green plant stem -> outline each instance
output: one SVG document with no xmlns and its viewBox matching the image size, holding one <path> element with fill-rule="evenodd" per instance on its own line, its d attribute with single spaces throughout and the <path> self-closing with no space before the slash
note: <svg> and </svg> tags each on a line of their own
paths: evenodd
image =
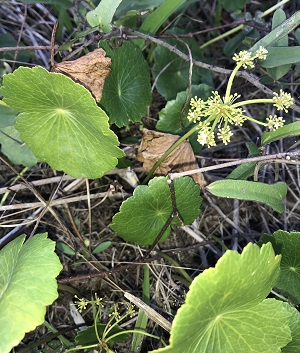
<svg viewBox="0 0 300 353">
<path fill-rule="evenodd" d="M 142 184 L 147 184 L 148 182 L 152 177 L 154 173 L 159 166 L 175 149 L 184 141 L 196 131 L 199 129 L 199 126 L 197 125 L 190 130 L 180 138 L 164 153 L 162 157 L 159 158 L 159 159 L 154 165 L 145 179 Z"/>
<path fill-rule="evenodd" d="M 126 330 L 125 332 L 119 332 L 111 336 L 104 341 L 107 342 L 113 338 L 115 338 L 115 337 L 129 333 L 139 333 L 147 336 L 152 338 L 159 339 L 159 337 L 148 333 L 142 330 L 139 330 L 134 329 L 130 330 Z"/>
<path fill-rule="evenodd" d="M 78 346 L 68 349 L 65 351 L 63 352 L 66 353 L 73 351 L 82 350 L 90 348 L 93 348 L 98 346 L 98 344 L 92 344 L 94 345 L 84 346 L 79 346 L 78 348 Z"/>
<path fill-rule="evenodd" d="M 225 96 L 224 101 L 224 103 L 228 103 L 233 82 L 235 76 L 239 69 L 241 68 L 242 64 L 240 61 L 235 67 L 230 76 L 227 84 Z"/>
<path fill-rule="evenodd" d="M 180 266 L 178 262 L 177 262 L 171 257 L 163 253 L 164 252 L 157 251 L 158 254 L 169 262 L 176 267 L 176 268 L 181 274 L 189 283 L 190 284 L 192 283 L 192 279 L 184 269 Z"/>
<path fill-rule="evenodd" d="M 231 35 L 243 29 L 245 25 L 243 24 L 240 25 L 216 37 L 207 42 L 200 46 L 200 49 L 202 49 L 208 46 L 213 43 L 218 41 Z M 284 4 L 290 1 L 291 0 L 283 0 L 281 1 L 264 12 L 258 16 L 258 18 L 262 18 L 268 15 L 273 12 Z"/>
<path fill-rule="evenodd" d="M 234 108 L 241 107 L 239 106 L 252 104 L 265 103 L 269 103 L 273 104 L 274 103 L 273 99 L 269 99 L 265 98 L 266 99 L 257 99 L 247 100 L 232 104 L 231 106 Z"/>
<path fill-rule="evenodd" d="M 208 41 L 200 46 L 200 49 L 202 49 L 216 42 L 237 32 L 243 29 L 244 27 L 244 25 L 242 24 L 238 26 L 216 37 Z"/>
<path fill-rule="evenodd" d="M 97 339 L 100 344 L 101 340 L 101 339 L 99 335 L 97 325 L 98 317 L 100 313 L 100 305 L 97 310 L 96 315 L 94 317 L 94 324 L 95 332 Z"/>
</svg>

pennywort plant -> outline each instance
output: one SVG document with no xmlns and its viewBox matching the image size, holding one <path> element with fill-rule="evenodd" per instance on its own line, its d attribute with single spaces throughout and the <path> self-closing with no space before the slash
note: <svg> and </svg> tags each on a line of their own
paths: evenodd
<svg viewBox="0 0 300 353">
<path fill-rule="evenodd" d="M 104 308 L 103 298 L 98 297 L 95 293 L 95 298 L 90 300 L 81 297 L 75 296 L 75 304 L 80 314 L 81 313 L 90 306 L 92 309 L 94 320 L 94 325 L 86 328 L 86 329 L 78 333 L 75 339 L 77 345 L 65 351 L 65 353 L 73 351 L 77 351 L 91 349 L 98 349 L 98 352 L 113 353 L 113 346 L 117 343 L 125 342 L 129 340 L 129 333 L 137 333 L 157 339 L 160 338 L 139 329 L 129 330 L 122 329 L 119 325 L 127 318 L 130 319 L 134 317 L 136 313 L 134 306 L 128 302 L 114 303 L 109 309 L 108 320 L 105 324 L 101 323 L 99 318 L 101 312 Z"/>
<path fill-rule="evenodd" d="M 196 134 L 197 145 L 212 147 L 220 141 L 226 145 L 230 143 L 234 126 L 242 126 L 248 120 L 266 128 L 261 139 L 261 146 L 251 146 L 257 158 L 241 172 L 229 175 L 227 179 L 210 183 L 205 190 L 219 197 L 263 202 L 277 212 L 283 212 L 287 186 L 284 182 L 269 184 L 247 180 L 256 170 L 259 159 L 266 144 L 283 138 L 300 135 L 300 121 L 285 125 L 285 119 L 278 113 L 260 121 L 248 115 L 243 107 L 254 104 L 272 104 L 277 110 L 286 112 L 293 103 L 291 95 L 281 89 L 270 98 L 250 99 L 243 100 L 240 94 L 232 93 L 234 80 L 241 69 L 253 69 L 257 63 L 278 79 L 286 72 L 286 65 L 299 64 L 299 47 L 293 47 L 286 59 L 280 53 L 288 48 L 288 34 L 300 24 L 300 12 L 287 19 L 280 10 L 274 16 L 271 33 L 262 38 L 258 37 L 253 49 L 239 51 L 231 57 L 236 63 L 232 72 L 225 70 L 229 77 L 224 96 L 213 88 L 212 67 L 202 61 L 203 53 L 193 38 L 177 45 L 178 28 L 173 28 L 175 35 L 170 42 L 152 37 L 169 17 L 179 9 L 184 12 L 194 1 L 170 0 L 151 2 L 144 21 L 138 11 L 132 13 L 127 1 L 102 0 L 96 8 L 85 15 L 90 27 L 88 34 L 100 29 L 102 37 L 112 39 L 111 44 L 101 39 L 98 44 L 111 60 L 111 71 L 105 80 L 101 99 L 99 104 L 87 88 L 62 73 L 51 72 L 39 66 L 33 68 L 21 67 L 3 77 L 0 106 L 3 115 L 10 115 L 9 119 L 1 119 L 0 143 L 8 158 L 18 164 L 30 167 L 40 161 L 45 162 L 54 170 L 62 171 L 76 178 L 98 179 L 118 166 L 120 169 L 126 155 L 119 142 L 115 126 L 128 128 L 130 122 L 141 123 L 153 98 L 150 83 L 152 74 L 158 93 L 167 100 L 164 117 L 165 132 L 178 135 L 178 139 L 156 162 L 146 178 L 121 205 L 119 211 L 114 214 L 110 228 L 121 238 L 144 248 L 147 258 L 158 242 L 166 241 L 173 227 L 188 226 L 201 215 L 202 200 L 200 186 L 187 176 L 153 176 L 155 169 L 184 141 Z M 172 324 L 170 343 L 156 352 L 180 353 L 211 352 L 251 353 L 298 352 L 299 343 L 300 321 L 298 311 L 286 302 L 268 298 L 270 291 L 275 296 L 279 295 L 294 304 L 299 304 L 300 242 L 299 233 L 275 232 L 265 245 L 248 244 L 241 253 L 228 249 L 215 266 L 205 271 L 193 280 L 182 270 L 190 289 Z M 0 351 L 7 353 L 22 340 L 26 332 L 43 323 L 46 307 L 57 298 L 57 284 L 55 279 L 62 267 L 54 251 L 54 242 L 48 239 L 46 234 L 39 234 L 25 242 L 25 234 L 11 242 L 0 251 L 0 332 Z M 114 304 L 105 323 L 99 321 L 104 299 L 95 296 L 92 300 L 76 297 L 76 304 L 80 313 L 92 306 L 93 324 L 78 334 L 70 351 L 96 348 L 100 352 L 112 352 L 115 343 L 127 341 L 129 332 L 158 338 L 141 330 L 122 330 L 120 324 L 135 313 L 128 303 L 121 311 L 118 303 Z M 15 161 L 12 156 L 20 151 L 24 142 L 32 156 Z M 147 58 L 143 53 L 147 39 L 156 46 Z M 113 23 L 120 3 L 129 11 Z M 290 161 L 293 154 L 276 155 L 276 161 Z M 128 19 L 135 24 L 143 22 L 139 28 L 128 28 Z M 189 46 L 190 56 L 179 50 L 185 44 Z M 39 197 L 46 210 L 52 204 Z M 197 57 L 192 75 L 192 56 Z M 186 89 L 194 92 L 190 101 Z M 59 219 L 53 206 L 51 212 L 55 218 Z M 62 50 L 74 44 L 71 40 Z M 225 2 L 217 1 L 221 9 Z M 282 0 L 272 10 L 283 4 Z M 74 250 L 68 256 L 77 255 Z M 97 262 L 90 256 L 95 266 Z"/>
</svg>

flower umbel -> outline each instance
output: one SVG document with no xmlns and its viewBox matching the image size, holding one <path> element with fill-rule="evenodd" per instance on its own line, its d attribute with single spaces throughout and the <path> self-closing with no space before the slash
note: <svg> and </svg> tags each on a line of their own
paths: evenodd
<svg viewBox="0 0 300 353">
<path fill-rule="evenodd" d="M 283 121 L 283 117 L 277 117 L 277 115 L 272 116 L 271 114 L 267 119 L 267 126 L 271 131 L 274 130 L 275 130 L 283 126 L 285 121 L 284 119 Z"/>
<path fill-rule="evenodd" d="M 278 93 L 274 93 L 273 102 L 274 102 L 273 104 L 277 109 L 278 110 L 284 110 L 285 112 L 289 111 L 286 109 L 289 108 L 293 103 L 293 99 L 290 94 L 285 92 L 281 89 L 279 95 Z"/>
<path fill-rule="evenodd" d="M 191 99 L 190 109 L 186 118 L 191 122 L 197 124 L 194 128 L 189 131 L 187 136 L 189 136 L 195 131 L 199 130 L 197 140 L 202 145 L 207 145 L 208 148 L 216 145 L 215 129 L 217 138 L 227 145 L 230 141 L 230 139 L 233 134 L 230 128 L 231 125 L 236 126 L 242 126 L 245 121 L 249 120 L 273 130 L 283 126 L 284 122 L 283 117 L 269 116 L 266 122 L 262 122 L 246 115 L 245 110 L 240 107 L 250 104 L 267 103 L 273 104 L 279 110 L 283 110 L 287 113 L 287 109 L 294 103 L 291 95 L 280 90 L 279 94 L 274 92 L 273 99 L 254 99 L 236 102 L 240 97 L 238 93 L 232 94 L 230 93 L 234 77 L 241 67 L 248 68 L 254 68 L 254 59 L 265 60 L 268 52 L 265 48 L 261 47 L 253 54 L 247 51 L 242 51 L 232 57 L 237 63 L 235 68 L 232 72 L 227 85 L 225 96 L 221 97 L 217 91 L 213 91 L 210 97 L 206 100 L 196 97 Z"/>
</svg>

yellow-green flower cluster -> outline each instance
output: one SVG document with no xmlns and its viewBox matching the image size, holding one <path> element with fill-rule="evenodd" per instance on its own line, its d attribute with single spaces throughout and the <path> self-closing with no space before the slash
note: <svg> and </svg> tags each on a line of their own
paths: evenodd
<svg viewBox="0 0 300 353">
<path fill-rule="evenodd" d="M 266 59 L 268 51 L 264 48 L 261 45 L 258 50 L 253 54 L 251 52 L 243 50 L 237 54 L 234 55 L 232 59 L 237 62 L 239 67 L 244 66 L 242 67 L 246 69 L 248 68 L 252 68 L 255 66 L 254 63 L 255 59 L 264 60 Z"/>
<path fill-rule="evenodd" d="M 232 135 L 229 125 L 241 126 L 247 118 L 242 109 L 238 107 L 236 108 L 232 105 L 240 96 L 236 94 L 229 96 L 229 100 L 228 103 L 223 102 L 225 98 L 220 97 L 219 92 L 214 91 L 211 96 L 206 101 L 196 97 L 191 99 L 191 107 L 188 114 L 188 120 L 194 123 L 198 122 L 199 131 L 198 136 L 198 142 L 202 145 L 206 145 L 209 147 L 217 145 L 216 144 L 214 131 L 217 126 L 218 130 L 217 136 L 225 145 L 229 142 Z M 202 121 L 203 118 L 207 118 L 206 119 Z"/>
<path fill-rule="evenodd" d="M 285 112 L 289 111 L 287 109 L 293 104 L 293 100 L 290 94 L 285 92 L 281 89 L 279 95 L 278 93 L 274 93 L 273 102 L 274 102 L 273 104 L 277 109 L 278 110 L 284 110 Z"/>
<path fill-rule="evenodd" d="M 79 298 L 76 294 L 75 297 L 76 298 L 75 305 L 77 306 L 78 310 L 81 313 L 85 308 L 86 310 L 87 305 L 95 305 L 99 307 L 103 307 L 103 306 L 102 302 L 103 298 L 99 298 L 96 292 L 95 296 L 95 300 L 87 300 L 84 298 Z"/>
<path fill-rule="evenodd" d="M 212 95 L 206 100 L 196 97 L 191 99 L 189 112 L 187 117 L 190 122 L 197 123 L 196 127 L 193 128 L 191 132 L 198 130 L 198 142 L 202 145 L 206 145 L 209 147 L 216 145 L 216 137 L 226 145 L 230 142 L 230 139 L 233 134 L 229 126 L 242 126 L 246 120 L 250 120 L 273 130 L 283 126 L 284 122 L 283 118 L 276 115 L 268 117 L 266 122 L 262 122 L 246 115 L 244 110 L 241 107 L 245 105 L 259 103 L 272 103 L 277 110 L 283 110 L 287 113 L 287 109 L 294 103 L 291 95 L 280 90 L 279 94 L 275 93 L 273 99 L 255 99 L 237 102 L 241 95 L 235 94 L 230 94 L 233 78 L 240 67 L 249 68 L 254 67 L 254 59 L 266 59 L 267 54 L 267 50 L 262 47 L 260 47 L 255 54 L 243 50 L 239 54 L 235 54 L 233 58 L 237 64 L 230 77 L 228 83 L 225 96 L 221 97 L 217 91 L 212 92 Z"/>
</svg>

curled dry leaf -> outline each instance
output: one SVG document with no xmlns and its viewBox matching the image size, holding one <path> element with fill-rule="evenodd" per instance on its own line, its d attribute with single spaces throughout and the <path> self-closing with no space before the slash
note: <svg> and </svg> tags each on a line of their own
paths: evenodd
<svg viewBox="0 0 300 353">
<path fill-rule="evenodd" d="M 98 103 L 101 100 L 103 87 L 104 85 L 105 79 L 111 70 L 109 67 L 111 63 L 111 58 L 105 57 L 106 53 L 103 49 L 97 49 L 92 52 L 75 60 L 71 61 L 65 61 L 54 65 L 51 69 L 51 71 L 61 73 L 67 75 L 75 81 L 81 84 L 87 88 L 92 93 Z"/>
<path fill-rule="evenodd" d="M 181 136 L 144 129 L 143 130 L 143 136 L 141 144 L 138 151 L 137 159 L 143 163 L 143 167 L 147 173 L 149 172 L 158 160 Z M 199 168 L 196 162 L 195 156 L 192 147 L 188 141 L 184 141 L 166 158 L 156 170 L 155 174 L 160 175 L 166 175 L 170 172 L 181 172 Z M 195 182 L 202 187 L 206 185 L 204 178 L 202 173 L 197 173 L 192 176 Z"/>
</svg>

